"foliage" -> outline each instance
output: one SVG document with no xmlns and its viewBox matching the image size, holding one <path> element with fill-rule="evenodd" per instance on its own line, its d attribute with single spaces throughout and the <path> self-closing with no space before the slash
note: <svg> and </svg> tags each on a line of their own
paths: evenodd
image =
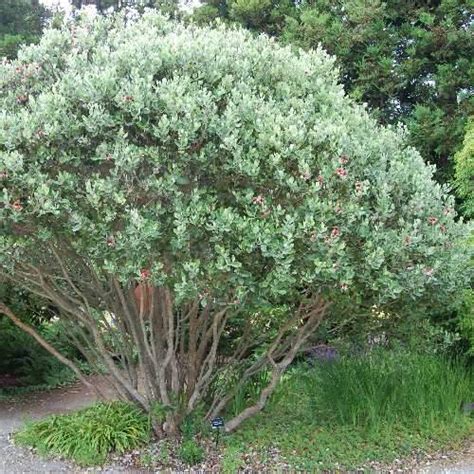
<svg viewBox="0 0 474 474">
<path fill-rule="evenodd" d="M 161 12 L 169 14 L 172 13 L 176 13 L 178 6 L 178 2 L 175 0 L 91 0 L 70 0 L 70 4 L 77 9 L 81 9 L 83 6 L 90 5 L 94 5 L 100 14 L 104 14 L 116 12 L 128 8 L 135 8 L 139 10 L 146 8 L 158 8 Z"/>
<path fill-rule="evenodd" d="M 211 0 L 193 14 L 203 24 L 207 13 L 211 21 L 218 15 L 229 21 L 235 21 L 254 31 L 274 34 L 284 42 L 307 48 L 315 48 L 320 44 L 331 54 L 336 56 L 345 89 L 356 99 L 367 103 L 377 114 L 382 123 L 393 123 L 401 119 L 411 130 L 411 143 L 418 148 L 425 160 L 438 164 L 442 180 L 448 181 L 452 174 L 452 157 L 462 143 L 463 129 L 467 118 L 473 111 L 472 84 L 472 58 L 473 40 L 470 2 L 466 0 L 443 0 L 434 2 L 402 1 L 317 0 L 305 2 L 283 2 L 248 0 L 223 0 L 217 10 L 214 6 L 216 0 Z"/>
<path fill-rule="evenodd" d="M 40 454 L 65 456 L 84 466 L 102 464 L 112 452 L 120 454 L 144 444 L 148 441 L 150 434 L 149 422 L 147 416 L 129 404 L 118 402 L 102 403 L 71 414 L 63 415 L 55 415 L 40 421 L 31 422 L 15 435 L 15 442 L 36 448 Z"/>
<path fill-rule="evenodd" d="M 455 162 L 456 168 L 455 181 L 458 193 L 463 200 L 464 210 L 467 217 L 474 217 L 474 117 L 472 117 L 467 125 L 463 145 L 461 149 L 455 156 Z"/>
<path fill-rule="evenodd" d="M 472 357 L 474 357 L 474 289 L 469 289 L 464 292 L 464 296 L 460 303 L 460 307 L 458 310 L 458 323 L 461 334 L 467 342 L 467 348 L 466 353 Z"/>
<path fill-rule="evenodd" d="M 191 466 L 199 463 L 203 461 L 205 452 L 203 448 L 193 439 L 187 439 L 181 443 L 178 452 L 179 457 L 182 461 Z"/>
<path fill-rule="evenodd" d="M 277 448 L 292 469 L 318 470 L 327 469 L 356 469 L 371 461 L 387 461 L 425 451 L 435 450 L 457 442 L 473 431 L 473 422 L 460 411 L 460 403 L 473 395 L 474 375 L 461 364 L 450 362 L 438 356 L 376 351 L 368 357 L 345 357 L 336 362 L 320 364 L 313 368 L 302 366 L 294 368 L 287 375 L 264 412 L 242 426 L 240 430 L 226 439 L 227 449 L 237 452 L 259 451 L 262 457 L 267 450 Z"/>
<path fill-rule="evenodd" d="M 364 357 L 343 357 L 338 362 L 326 364 L 316 369 L 310 376 L 309 389 L 319 394 L 314 400 L 314 409 L 319 411 L 323 419 L 332 424 L 365 428 L 369 430 L 380 431 L 387 425 L 400 424 L 429 430 L 440 421 L 458 417 L 461 401 L 468 398 L 474 388 L 473 374 L 466 374 L 463 365 L 448 362 L 439 357 L 406 353 L 388 353 L 384 351 L 376 351 Z"/>
<path fill-rule="evenodd" d="M 0 388 L 2 395 L 10 395 L 33 390 L 52 388 L 72 381 L 75 377 L 71 370 L 66 367 L 44 349 L 34 340 L 6 318 L 0 315 L 0 345 L 2 349 L 0 363 L 0 374 L 7 374 L 16 378 L 14 387 Z M 55 346 L 62 354 L 77 361 L 81 361 L 81 355 L 71 344 L 64 333 L 62 323 L 56 319 L 57 309 L 49 305 L 33 294 L 8 284 L 2 284 L 0 288 L 0 299 L 4 301 L 31 326 L 35 328 L 44 339 Z"/>
<path fill-rule="evenodd" d="M 232 474 L 240 471 L 242 467 L 242 452 L 240 447 L 231 445 L 226 448 L 223 454 L 222 461 L 221 469 L 224 474 Z"/>
<path fill-rule="evenodd" d="M 209 389 L 218 372 L 232 367 L 240 371 L 236 387 L 214 395 L 214 415 L 226 407 L 245 382 L 259 372 L 271 371 L 266 389 L 262 390 L 255 405 L 241 412 L 244 419 L 261 409 L 280 377 L 324 317 L 376 308 L 398 314 L 440 304 L 447 305 L 466 278 L 464 250 L 456 245 L 468 229 L 456 217 L 453 200 L 446 188 L 433 182 L 433 171 L 407 143 L 404 130 L 378 126 L 365 110 L 345 97 L 331 59 L 323 51 L 298 52 L 242 30 L 185 27 L 151 11 L 134 20 L 121 16 L 84 18 L 77 23 L 46 32 L 40 44 L 21 50 L 18 60 L 0 65 L 0 169 L 3 191 L 0 209 L 0 266 L 4 277 L 55 303 L 65 328 L 88 359 L 105 367 L 127 397 L 149 412 L 156 401 L 169 408 L 163 428 L 177 430 L 181 420 L 209 395 Z M 144 374 L 145 392 L 137 391 L 138 374 Z M 219 343 L 230 330 L 233 334 L 228 348 Z M 243 419 L 237 415 L 227 429 L 235 428 Z M 269 306 L 283 311 L 264 311 Z"/>
<path fill-rule="evenodd" d="M 14 58 L 20 45 L 37 42 L 42 31 L 45 21 L 48 17 L 49 13 L 44 6 L 42 6 L 38 0 L 3 0 L 0 3 L 0 57 Z"/>
<path fill-rule="evenodd" d="M 20 390 L 16 387 L 0 388 L 0 394 L 5 395 L 21 391 L 44 388 L 52 388 L 62 384 L 70 382 L 74 380 L 74 374 L 66 367 L 42 348 L 26 334 L 21 331 L 8 320 L 4 318 L 0 318 L 0 346 L 2 349 L 2 356 L 0 360 L 0 374 L 8 374 L 17 377 L 20 385 Z M 43 334 L 49 330 L 47 326 L 43 326 L 40 330 Z M 56 344 L 58 339 L 53 340 Z"/>
</svg>

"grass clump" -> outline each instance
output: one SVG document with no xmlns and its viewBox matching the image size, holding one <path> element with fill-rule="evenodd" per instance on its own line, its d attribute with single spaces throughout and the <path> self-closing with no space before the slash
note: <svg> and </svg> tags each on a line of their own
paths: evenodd
<svg viewBox="0 0 474 474">
<path fill-rule="evenodd" d="M 379 351 L 363 357 L 346 357 L 333 364 L 324 364 L 319 368 L 308 373 L 307 389 L 311 398 L 313 412 L 317 410 L 325 421 L 335 425 L 358 427 L 377 432 L 386 429 L 386 425 L 394 425 L 398 424 L 423 430 L 430 430 L 440 423 L 447 423 L 460 417 L 460 404 L 474 393 L 473 378 L 462 365 L 448 361 L 439 356 Z"/>
<path fill-rule="evenodd" d="M 71 414 L 51 416 L 43 420 L 28 423 L 22 430 L 15 435 L 15 440 L 18 444 L 30 446 L 37 449 L 40 454 L 47 455 L 58 455 L 71 459 L 80 465 L 87 466 L 103 464 L 111 452 L 120 454 L 144 444 L 150 439 L 150 429 L 148 417 L 136 408 L 126 403 L 117 402 L 101 403 Z"/>
<path fill-rule="evenodd" d="M 440 357 L 398 352 L 378 351 L 366 356 L 342 357 L 337 361 L 320 363 L 313 367 L 303 366 L 294 368 L 285 378 L 265 411 L 245 424 L 242 429 L 226 439 L 227 447 L 244 452 L 251 447 L 263 456 L 272 448 L 277 448 L 286 462 L 294 469 L 313 470 L 336 469 L 351 469 L 362 467 L 371 461 L 391 461 L 395 458 L 454 445 L 473 432 L 473 419 L 461 413 L 460 406 L 462 400 L 469 400 L 474 392 L 474 376 L 462 364 L 452 363 Z"/>
</svg>

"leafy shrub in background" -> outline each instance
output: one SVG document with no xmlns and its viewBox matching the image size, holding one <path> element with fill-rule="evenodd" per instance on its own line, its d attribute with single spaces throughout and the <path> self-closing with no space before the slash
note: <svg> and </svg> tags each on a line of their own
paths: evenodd
<svg viewBox="0 0 474 474">
<path fill-rule="evenodd" d="M 11 323 L 8 319 L 0 317 L 0 346 L 1 350 L 0 365 L 0 375 L 7 374 L 16 378 L 15 386 L 11 387 L 0 388 L 0 392 L 4 395 L 12 394 L 21 391 L 44 388 L 50 388 L 73 381 L 75 377 L 71 370 L 65 366 L 40 346 L 28 335 Z M 43 323 L 39 329 L 40 333 L 54 344 L 61 346 L 61 338 L 56 337 L 58 329 L 54 323 Z M 65 346 L 72 353 L 78 354 L 71 346 Z"/>
<path fill-rule="evenodd" d="M 474 289 L 469 289 L 464 292 L 464 297 L 460 304 L 458 311 L 458 323 L 460 332 L 467 344 L 466 352 L 471 358 L 474 358 Z"/>
<path fill-rule="evenodd" d="M 71 414 L 52 416 L 40 421 L 30 422 L 19 432 L 15 436 L 15 442 L 36 448 L 40 454 L 64 456 L 83 466 L 103 464 L 111 452 L 120 454 L 144 444 L 150 439 L 150 426 L 148 417 L 136 408 L 128 404 L 119 402 L 102 403 Z"/>
<path fill-rule="evenodd" d="M 474 117 L 471 117 L 466 127 L 466 131 L 462 148 L 455 156 L 455 182 L 459 194 L 463 201 L 464 210 L 467 216 L 474 217 Z"/>
</svg>

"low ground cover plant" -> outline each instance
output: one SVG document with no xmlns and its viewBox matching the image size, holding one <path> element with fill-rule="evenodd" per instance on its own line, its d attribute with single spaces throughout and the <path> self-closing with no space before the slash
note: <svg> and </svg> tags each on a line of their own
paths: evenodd
<svg viewBox="0 0 474 474">
<path fill-rule="evenodd" d="M 44 455 L 63 456 L 74 461 L 80 465 L 87 466 L 103 464 L 111 452 L 120 454 L 145 444 L 150 438 L 150 427 L 149 418 L 142 412 L 132 405 L 121 402 L 111 402 L 98 404 L 71 414 L 51 416 L 43 420 L 28 423 L 20 432 L 15 435 L 15 442 L 36 448 L 39 453 Z"/>
</svg>

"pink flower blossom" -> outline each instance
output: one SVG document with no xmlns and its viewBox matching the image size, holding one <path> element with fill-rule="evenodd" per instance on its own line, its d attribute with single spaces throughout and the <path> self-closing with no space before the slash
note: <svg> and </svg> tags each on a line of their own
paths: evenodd
<svg viewBox="0 0 474 474">
<path fill-rule="evenodd" d="M 21 204 L 20 200 L 17 200 L 13 202 L 11 206 L 14 210 L 20 212 L 23 208 L 22 204 Z"/>
<path fill-rule="evenodd" d="M 339 227 L 335 226 L 331 231 L 331 236 L 332 238 L 336 238 L 340 236 L 340 231 Z"/>
<path fill-rule="evenodd" d="M 436 217 L 432 216 L 431 215 L 428 219 L 429 224 L 434 225 L 438 222 L 438 219 Z"/>
<path fill-rule="evenodd" d="M 258 195 L 252 199 L 252 202 L 257 205 L 263 205 L 265 201 L 265 199 L 263 195 Z"/>
<path fill-rule="evenodd" d="M 142 269 L 140 272 L 141 279 L 144 280 L 148 280 L 151 276 L 151 271 L 148 269 Z"/>
<path fill-rule="evenodd" d="M 405 246 L 406 245 L 410 245 L 412 241 L 412 238 L 410 236 L 406 236 L 404 239 Z"/>
<path fill-rule="evenodd" d="M 349 161 L 349 157 L 347 155 L 343 154 L 344 155 L 341 155 L 339 159 L 339 163 L 343 165 L 348 163 Z"/>
<path fill-rule="evenodd" d="M 1 171 L 0 174 L 0 179 L 4 179 L 8 177 L 8 173 L 5 171 Z"/>
<path fill-rule="evenodd" d="M 342 167 L 340 167 L 336 169 L 336 174 L 340 177 L 344 179 L 346 178 L 348 173 L 347 170 Z"/>
<path fill-rule="evenodd" d="M 323 186 L 324 182 L 324 180 L 323 176 L 319 175 L 317 178 L 317 182 L 318 182 L 320 186 Z"/>
<path fill-rule="evenodd" d="M 446 226 L 444 224 L 440 224 L 440 227 L 439 225 L 441 232 L 445 233 L 447 230 Z"/>
<path fill-rule="evenodd" d="M 107 246 L 112 247 L 114 247 L 116 243 L 114 236 L 109 236 L 106 240 Z"/>
<path fill-rule="evenodd" d="M 355 189 L 357 193 L 361 193 L 363 190 L 363 183 L 359 181 L 358 180 L 355 184 Z"/>
<path fill-rule="evenodd" d="M 344 292 L 348 291 L 348 285 L 346 283 L 342 283 L 340 286 L 340 289 Z"/>
</svg>

